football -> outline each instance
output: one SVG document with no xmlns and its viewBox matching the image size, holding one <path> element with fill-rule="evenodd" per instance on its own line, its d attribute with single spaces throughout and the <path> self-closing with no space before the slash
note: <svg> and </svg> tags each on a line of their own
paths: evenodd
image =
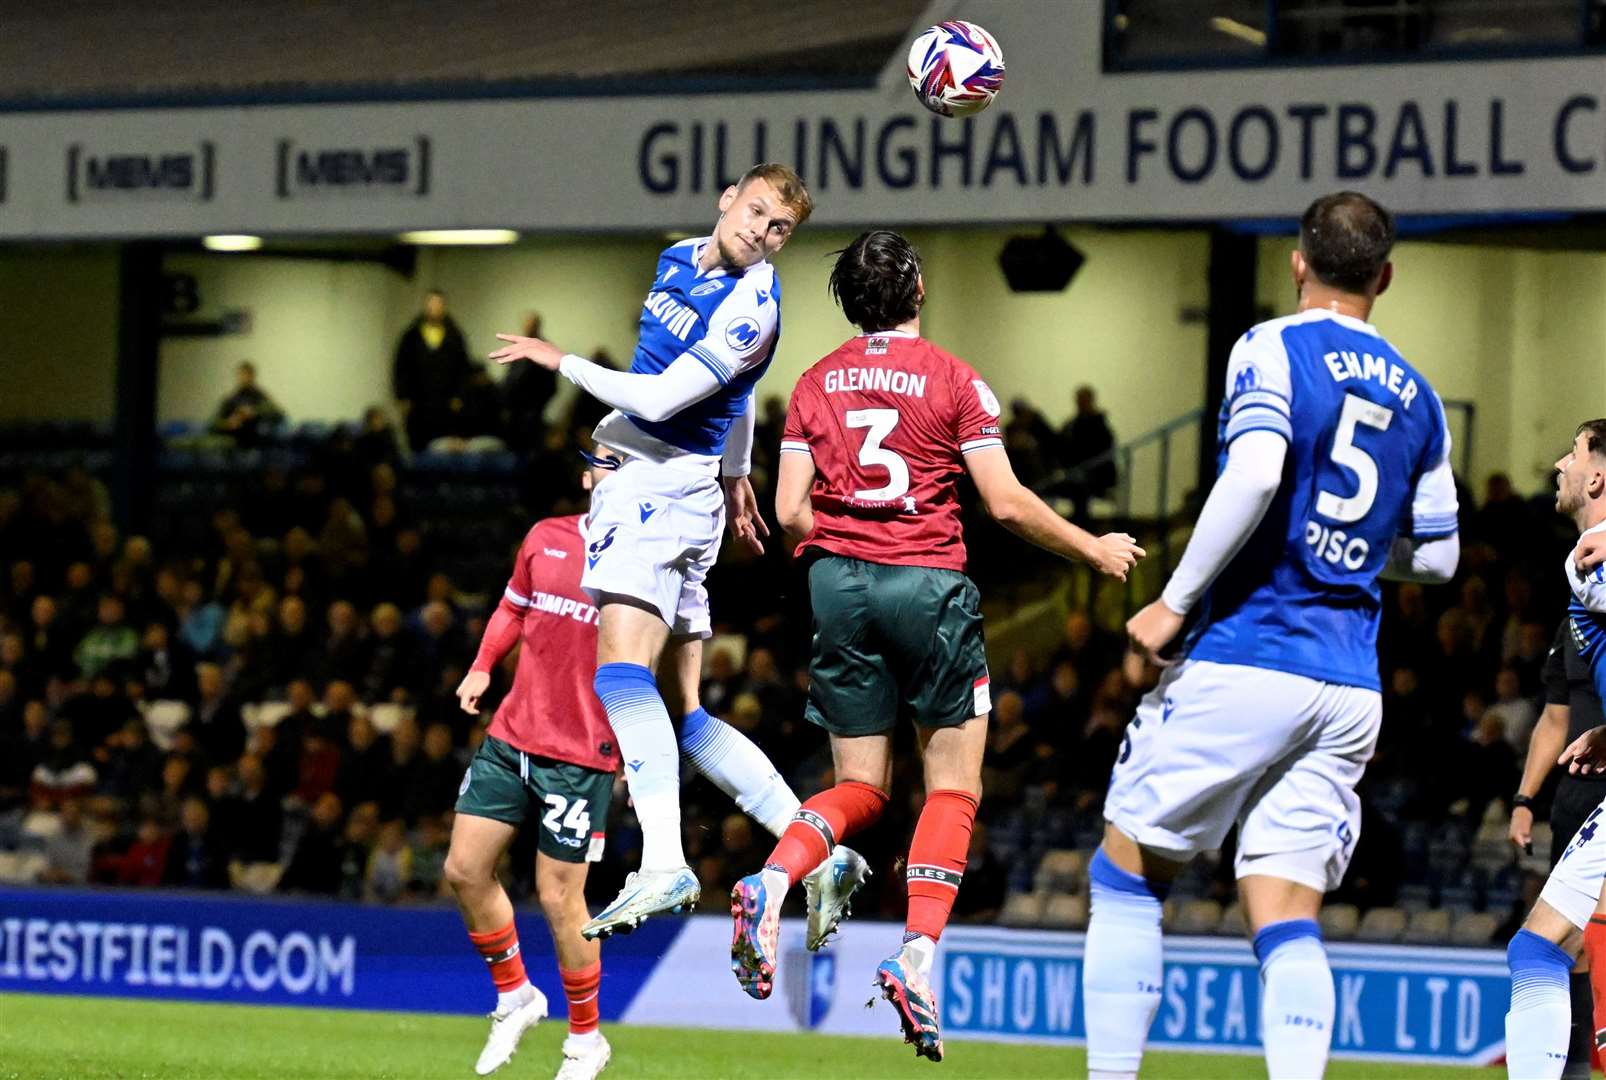
<svg viewBox="0 0 1606 1080">
<path fill-rule="evenodd" d="M 930 27 L 915 39 L 908 54 L 907 75 L 916 96 L 927 109 L 945 116 L 967 116 L 988 108 L 1002 87 L 1005 69 L 1001 51 L 995 39 L 978 24 L 952 19 Z"/>
</svg>

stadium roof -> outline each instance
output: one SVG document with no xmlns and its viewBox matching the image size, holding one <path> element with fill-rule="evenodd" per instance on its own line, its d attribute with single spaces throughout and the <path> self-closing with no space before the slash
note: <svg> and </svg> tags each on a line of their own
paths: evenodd
<svg viewBox="0 0 1606 1080">
<path fill-rule="evenodd" d="M 0 105 L 16 108 L 379 99 L 689 89 L 772 82 L 868 83 L 901 45 L 928 0 L 513 0 L 250 0 L 49 0 L 0 0 Z"/>
</svg>

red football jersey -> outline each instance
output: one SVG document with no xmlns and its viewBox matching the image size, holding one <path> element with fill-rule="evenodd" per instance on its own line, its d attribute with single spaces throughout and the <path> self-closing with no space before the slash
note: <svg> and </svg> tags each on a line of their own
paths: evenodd
<svg viewBox="0 0 1606 1080">
<path fill-rule="evenodd" d="M 815 527 L 797 550 L 812 548 L 876 563 L 964 570 L 966 558 L 957 490 L 965 453 L 1002 445 L 999 401 L 970 365 L 921 338 L 893 331 L 854 337 L 803 374 L 793 393 L 780 450 L 811 454 L 817 472 L 811 493 Z"/>
<path fill-rule="evenodd" d="M 615 771 L 620 757 L 604 708 L 594 693 L 599 613 L 580 588 L 585 543 L 579 515 L 546 519 L 533 526 L 522 543 L 502 604 L 522 612 L 521 645 L 514 682 L 492 720 L 488 733 L 528 753 L 606 771 Z"/>
</svg>

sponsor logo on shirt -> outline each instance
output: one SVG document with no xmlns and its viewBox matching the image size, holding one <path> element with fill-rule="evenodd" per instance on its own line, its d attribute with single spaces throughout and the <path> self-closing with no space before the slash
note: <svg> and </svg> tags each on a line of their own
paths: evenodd
<svg viewBox="0 0 1606 1080">
<path fill-rule="evenodd" d="M 751 352 L 760 342 L 762 335 L 756 320 L 744 316 L 733 321 L 725 330 L 725 339 L 728 345 L 739 353 Z"/>
<path fill-rule="evenodd" d="M 547 557 L 561 559 L 567 559 L 568 551 L 546 547 L 542 550 Z"/>
<path fill-rule="evenodd" d="M 649 294 L 644 305 L 646 310 L 661 322 L 668 331 L 680 340 L 685 340 L 698 322 L 698 315 L 695 310 L 681 303 L 668 293 L 655 291 Z"/>
<path fill-rule="evenodd" d="M 694 297 L 700 297 L 716 292 L 723 287 L 725 283 L 724 279 L 715 279 L 697 286 L 690 290 L 690 295 Z"/>
<path fill-rule="evenodd" d="M 583 624 L 595 624 L 598 620 L 598 609 L 588 603 L 567 597 L 536 591 L 532 598 L 531 609 L 561 618 L 571 618 Z"/>
<path fill-rule="evenodd" d="M 889 345 L 889 339 L 886 337 L 872 337 L 866 340 L 865 355 L 883 355 L 887 353 Z"/>
</svg>

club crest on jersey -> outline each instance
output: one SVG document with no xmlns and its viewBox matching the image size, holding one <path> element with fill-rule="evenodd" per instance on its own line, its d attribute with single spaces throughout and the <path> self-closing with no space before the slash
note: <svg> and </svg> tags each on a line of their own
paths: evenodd
<svg viewBox="0 0 1606 1080">
<path fill-rule="evenodd" d="M 697 286 L 690 290 L 689 296 L 698 297 L 711 294 L 718 291 L 725 285 L 725 279 L 714 279 Z"/>
<path fill-rule="evenodd" d="M 865 355 L 884 355 L 887 353 L 890 339 L 886 337 L 871 337 L 867 339 L 865 349 Z"/>
<path fill-rule="evenodd" d="M 728 345 L 739 353 L 751 352 L 758 344 L 763 336 L 756 320 L 745 316 L 735 320 L 726 328 L 724 336 Z"/>
</svg>

